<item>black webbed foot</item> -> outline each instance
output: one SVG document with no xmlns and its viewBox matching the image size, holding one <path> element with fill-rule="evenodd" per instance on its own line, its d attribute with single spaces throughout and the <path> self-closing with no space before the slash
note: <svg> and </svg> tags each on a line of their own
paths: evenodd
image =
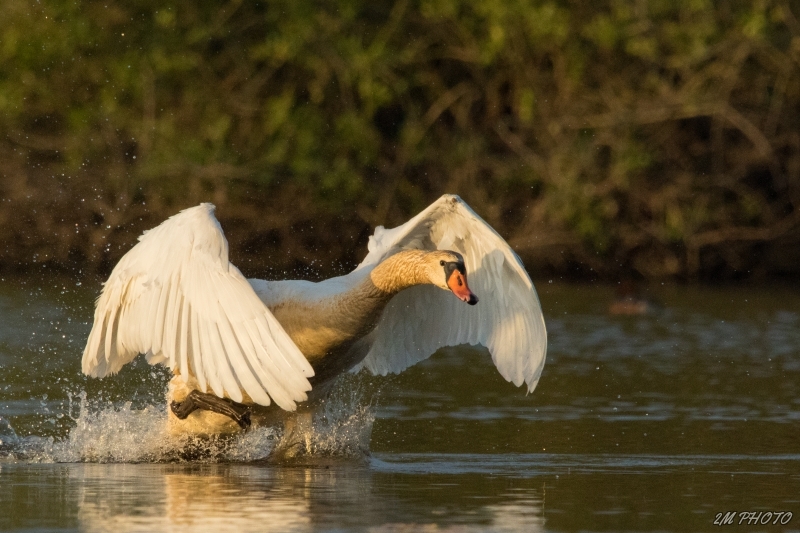
<svg viewBox="0 0 800 533">
<path fill-rule="evenodd" d="M 171 410 L 175 416 L 179 419 L 184 420 L 193 412 L 197 409 L 197 406 L 188 398 L 181 402 L 176 401 L 172 401 L 170 405 Z"/>
<path fill-rule="evenodd" d="M 250 413 L 250 408 L 247 406 L 226 398 L 220 398 L 212 394 L 204 393 L 194 389 L 182 402 L 172 401 L 170 407 L 177 418 L 182 420 L 187 418 L 191 413 L 198 409 L 206 410 L 218 413 L 227 416 L 232 419 L 243 429 L 249 428 L 251 424 Z"/>
</svg>

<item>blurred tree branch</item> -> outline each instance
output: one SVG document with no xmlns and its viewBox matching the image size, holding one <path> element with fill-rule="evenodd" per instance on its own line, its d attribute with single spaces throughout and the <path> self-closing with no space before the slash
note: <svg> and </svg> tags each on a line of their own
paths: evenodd
<svg viewBox="0 0 800 533">
<path fill-rule="evenodd" d="M 143 230 L 185 206 L 213 200 L 245 267 L 279 272 L 322 262 L 333 268 L 353 263 L 372 225 L 401 223 L 443 192 L 459 193 L 516 246 L 536 272 L 597 276 L 741 277 L 753 272 L 800 274 L 800 265 L 768 264 L 786 242 L 795 242 L 800 221 L 800 25 L 795 4 L 782 0 L 753 3 L 696 2 L 534 0 L 469 2 L 462 0 L 291 2 L 122 1 L 6 0 L 0 6 L 0 243 L 6 251 L 0 269 L 42 262 L 72 269 L 107 270 Z"/>
</svg>

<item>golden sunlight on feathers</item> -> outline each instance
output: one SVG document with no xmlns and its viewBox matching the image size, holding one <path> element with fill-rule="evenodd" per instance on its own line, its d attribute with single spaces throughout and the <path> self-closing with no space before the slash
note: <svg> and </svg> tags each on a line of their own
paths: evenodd
<svg viewBox="0 0 800 533">
<path fill-rule="evenodd" d="M 170 367 L 181 381 L 218 397 L 249 404 L 270 405 L 271 401 L 290 411 L 338 375 L 364 367 L 376 374 L 396 373 L 430 356 L 440 347 L 466 344 L 486 345 L 500 374 L 507 380 L 534 390 L 543 369 L 547 343 L 543 315 L 532 283 L 521 262 L 505 241 L 457 196 L 445 195 L 404 225 L 388 231 L 379 226 L 370 240 L 368 256 L 352 273 L 320 282 L 247 280 L 228 260 L 228 245 L 210 203 L 187 209 L 144 234 L 115 267 L 98 301 L 93 325 L 83 356 L 83 372 L 99 378 L 114 373 L 142 352 L 151 364 L 162 363 Z"/>
</svg>

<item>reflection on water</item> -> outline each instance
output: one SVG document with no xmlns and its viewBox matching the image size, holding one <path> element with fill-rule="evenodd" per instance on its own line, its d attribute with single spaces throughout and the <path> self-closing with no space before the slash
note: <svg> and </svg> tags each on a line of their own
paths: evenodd
<svg viewBox="0 0 800 533">
<path fill-rule="evenodd" d="M 281 468 L 223 464 L 197 465 L 72 464 L 54 466 L 34 465 L 1 465 L 0 470 L 6 482 L 25 484 L 39 498 L 57 503 L 49 517 L 63 527 L 89 531 L 113 531 L 119 533 L 134 531 L 301 531 L 358 529 L 373 523 L 382 531 L 521 531 L 540 531 L 544 522 L 542 515 L 543 503 L 537 490 L 500 491 L 468 503 L 470 496 L 454 479 L 441 479 L 416 494 L 401 488 L 412 480 L 398 480 L 397 485 L 385 482 L 392 476 L 377 474 L 362 465 L 320 464 L 313 467 Z M 28 521 L 18 511 L 5 508 L 0 521 L 0 527 L 25 528 Z M 40 514 L 40 525 L 49 528 L 48 518 Z M 419 507 L 421 497 L 429 500 Z"/>
<path fill-rule="evenodd" d="M 550 335 L 548 359 L 539 387 L 531 396 L 501 380 L 483 349 L 464 347 L 442 350 L 431 359 L 392 379 L 358 376 L 343 384 L 318 428 L 315 464 L 287 467 L 259 463 L 275 444 L 276 432 L 267 428 L 233 439 L 208 443 L 205 452 L 188 458 L 184 442 L 169 440 L 163 431 L 166 372 L 139 362 L 111 379 L 91 380 L 80 375 L 80 356 L 97 290 L 45 280 L 36 286 L 0 284 L 0 351 L 0 529 L 129 531 L 234 530 L 525 531 L 710 530 L 716 512 L 753 510 L 790 511 L 796 515 L 789 527 L 800 528 L 800 291 L 792 287 L 737 288 L 667 287 L 652 291 L 664 308 L 644 316 L 611 316 L 606 312 L 614 293 L 611 287 L 538 284 Z"/>
<path fill-rule="evenodd" d="M 315 481 L 306 472 L 297 471 L 297 475 L 286 481 L 301 491 L 296 494 L 279 492 L 280 480 L 268 475 L 264 476 L 253 475 L 253 468 L 238 472 L 236 468 L 217 467 L 208 469 L 176 468 L 156 469 L 151 467 L 139 468 L 117 465 L 114 472 L 99 471 L 90 467 L 69 473 L 78 478 L 80 504 L 77 518 L 81 529 L 88 531 L 173 531 L 201 529 L 211 531 L 285 531 L 307 529 L 311 524 L 311 503 L 302 490 Z M 87 483 L 87 477 L 95 479 Z"/>
<path fill-rule="evenodd" d="M 92 531 L 350 531 L 522 531 L 711 530 L 714 513 L 724 509 L 789 510 L 796 516 L 800 500 L 800 456 L 590 456 L 555 454 L 381 454 L 368 465 L 332 459 L 292 468 L 252 464 L 0 464 L 0 530 L 49 529 Z"/>
</svg>

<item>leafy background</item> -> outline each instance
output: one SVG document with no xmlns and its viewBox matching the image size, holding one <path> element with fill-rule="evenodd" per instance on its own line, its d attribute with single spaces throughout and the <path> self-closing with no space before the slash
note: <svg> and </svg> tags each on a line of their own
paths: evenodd
<svg viewBox="0 0 800 533">
<path fill-rule="evenodd" d="M 315 277 L 347 269 L 358 260 L 374 224 L 398 225 L 446 191 L 459 194 L 512 243 L 535 275 L 571 278 L 734 279 L 800 275 L 800 6 L 796 1 L 606 0 L 591 3 L 568 0 L 269 1 L 143 0 L 138 1 L 4 0 L 0 5 L 0 271 L 25 271 L 40 265 L 77 274 L 105 275 L 141 232 L 184 207 L 212 200 L 231 244 L 232 260 L 250 275 Z"/>
</svg>

